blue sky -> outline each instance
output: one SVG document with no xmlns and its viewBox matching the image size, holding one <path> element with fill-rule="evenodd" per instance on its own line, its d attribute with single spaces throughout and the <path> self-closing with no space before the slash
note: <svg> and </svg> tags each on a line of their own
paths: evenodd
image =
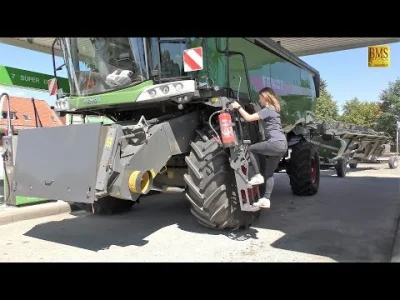
<svg viewBox="0 0 400 300">
<path fill-rule="evenodd" d="M 367 62 L 367 48 L 363 48 L 303 57 L 301 58 L 319 71 L 321 75 L 328 83 L 328 89 L 333 96 L 334 100 L 341 105 L 347 100 L 357 97 L 361 100 L 366 101 L 377 101 L 381 91 L 387 87 L 389 81 L 393 81 L 400 77 L 400 43 L 391 44 L 391 66 L 388 68 L 369 68 Z M 3 65 L 43 73 L 52 74 L 53 72 L 51 56 L 49 55 L 12 46 L 0 43 L 0 65 Z M 36 98 L 46 100 L 50 105 L 54 105 L 55 97 L 49 96 L 47 92 L 42 92 L 5 87 L 0 87 L 1 92 L 5 90 L 11 95 Z M 67 77 L 64 69 L 58 75 Z M 57 66 L 62 64 L 61 58 L 57 58 Z"/>
<path fill-rule="evenodd" d="M 302 57 L 304 61 L 318 70 L 322 78 L 326 80 L 328 85 L 328 90 L 340 106 L 347 100 L 357 97 L 362 101 L 377 101 L 382 90 L 388 88 L 388 81 L 394 81 L 400 77 L 400 42 L 390 44 L 390 59 L 391 65 L 387 68 L 369 68 L 367 63 L 368 57 L 368 48 L 362 48 Z"/>
<path fill-rule="evenodd" d="M 0 43 L 0 65 L 12 67 L 47 74 L 53 74 L 52 60 L 51 55 L 29 50 L 23 48 L 11 46 L 6 44 Z M 22 89 L 10 87 L 0 86 L 0 92 L 6 91 L 11 95 L 23 97 L 32 97 L 37 99 L 46 100 L 50 105 L 54 105 L 56 98 L 55 96 L 50 96 L 47 92 L 43 92 L 34 90 Z M 64 68 L 56 74 L 65 77 L 67 76 Z M 57 67 L 63 63 L 62 59 L 57 57 L 56 59 Z"/>
</svg>

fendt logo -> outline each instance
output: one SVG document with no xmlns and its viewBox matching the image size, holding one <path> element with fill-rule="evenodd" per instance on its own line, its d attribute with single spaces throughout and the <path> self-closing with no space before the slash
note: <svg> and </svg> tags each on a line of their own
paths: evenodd
<svg viewBox="0 0 400 300">
<path fill-rule="evenodd" d="M 390 47 L 388 46 L 372 46 L 368 47 L 368 66 L 371 67 L 389 67 L 390 65 Z"/>
<path fill-rule="evenodd" d="M 91 105 L 96 104 L 97 104 L 102 100 L 99 98 L 89 98 L 87 99 L 86 99 L 82 102 L 85 104 Z"/>
</svg>

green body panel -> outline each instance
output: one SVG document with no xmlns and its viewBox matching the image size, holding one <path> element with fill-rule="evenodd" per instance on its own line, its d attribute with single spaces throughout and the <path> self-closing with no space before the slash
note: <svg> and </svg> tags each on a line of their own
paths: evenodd
<svg viewBox="0 0 400 300">
<path fill-rule="evenodd" d="M 229 68 L 230 66 L 229 78 L 227 78 L 227 58 L 222 54 L 217 51 L 214 38 L 207 38 L 208 51 L 210 56 L 209 60 L 204 62 L 204 69 L 198 75 L 199 78 L 205 75 L 208 67 L 210 70 L 210 77 L 215 84 L 220 87 L 229 87 L 237 91 L 239 84 L 239 76 L 241 77 L 240 92 L 248 94 L 248 88 L 250 85 L 251 99 L 254 103 L 258 101 L 258 91 L 267 86 L 272 87 L 279 98 L 282 108 L 281 114 L 283 127 L 288 130 L 299 118 L 304 117 L 306 111 L 314 111 L 315 107 L 316 93 L 312 74 L 306 70 L 300 68 L 295 65 L 260 47 L 243 38 L 229 38 L 229 50 L 234 51 L 241 52 L 245 55 L 250 78 L 250 82 L 247 82 L 244 64 L 241 56 L 237 55 L 229 57 Z M 227 42 L 227 38 L 218 38 L 220 48 L 224 49 Z"/>
<path fill-rule="evenodd" d="M 247 94 L 249 84 L 251 91 L 251 98 L 253 102 L 258 102 L 258 91 L 267 86 L 272 87 L 277 95 L 281 104 L 281 111 L 282 125 L 287 132 L 299 118 L 305 117 L 305 111 L 314 111 L 316 96 L 312 74 L 256 45 L 242 38 L 229 38 L 229 50 L 243 52 L 246 57 L 249 72 L 250 82 L 247 83 L 243 63 L 241 56 L 237 55 L 230 58 L 230 79 L 232 89 L 237 90 L 239 81 L 232 78 L 240 76 L 242 79 L 240 91 Z"/>
<path fill-rule="evenodd" d="M 32 89 L 44 90 L 48 91 L 48 80 L 54 78 L 54 76 L 15 68 L 4 66 L 0 66 L 0 85 L 4 85 L 22 87 Z M 58 83 L 58 88 L 62 88 L 64 93 L 69 93 L 70 89 L 68 79 L 59 77 L 57 77 Z"/>
<path fill-rule="evenodd" d="M 207 71 L 209 71 L 209 77 L 213 82 L 217 86 L 221 88 L 224 87 L 228 87 L 228 82 L 226 66 L 227 68 L 227 59 L 225 55 L 218 52 L 216 46 L 215 42 L 215 38 L 206 38 L 208 50 L 209 59 L 203 62 L 204 66 L 203 70 L 199 71 L 196 78 L 201 78 L 207 74 Z M 227 42 L 227 38 L 217 38 L 218 44 L 221 49 L 225 49 Z M 192 48 L 202 45 L 202 39 L 194 39 L 188 48 Z"/>
<path fill-rule="evenodd" d="M 106 117 L 100 116 L 86 116 L 85 119 L 85 123 L 97 123 L 101 122 L 104 124 L 111 124 L 116 123 L 110 119 Z M 79 123 L 83 123 L 82 116 L 78 115 L 74 115 L 68 114 L 66 116 L 66 120 L 67 124 L 70 124 L 71 120 L 72 116 L 73 118 L 73 124 Z"/>
<path fill-rule="evenodd" d="M 113 105 L 130 103 L 136 101 L 138 97 L 144 89 L 153 85 L 153 81 L 149 80 L 134 86 L 119 90 L 107 93 L 85 97 L 77 97 L 71 98 L 70 104 L 70 108 L 78 110 L 84 108 L 97 107 Z"/>
<path fill-rule="evenodd" d="M 267 86 L 272 87 L 279 98 L 282 108 L 281 114 L 283 127 L 288 131 L 291 129 L 293 124 L 300 118 L 305 116 L 305 111 L 315 111 L 316 94 L 312 73 L 301 68 L 254 44 L 243 38 L 217 38 L 220 49 L 224 49 L 228 39 L 229 44 L 228 47 L 230 51 L 234 51 L 241 52 L 245 55 L 250 78 L 250 82 L 247 82 L 244 64 L 241 56 L 237 55 L 229 57 L 229 79 L 227 76 L 227 59 L 225 55 L 217 51 L 214 38 L 207 38 L 208 51 L 210 59 L 204 62 L 204 69 L 198 73 L 198 78 L 203 77 L 210 70 L 209 76 L 218 87 L 229 87 L 237 91 L 239 83 L 238 77 L 241 76 L 240 92 L 247 94 L 250 86 L 251 100 L 258 103 L 258 91 Z M 195 39 L 189 47 L 195 47 L 202 44 L 200 38 L 197 42 Z"/>
<path fill-rule="evenodd" d="M 49 199 L 40 198 L 28 197 L 16 196 L 16 206 L 22 205 L 35 203 L 39 203 L 47 201 L 49 201 Z"/>
<path fill-rule="evenodd" d="M 299 118 L 304 117 L 306 111 L 314 111 L 315 106 L 316 94 L 312 74 L 305 70 L 252 43 L 244 38 L 205 38 L 205 44 L 202 38 L 190 38 L 189 48 L 207 45 L 208 49 L 204 52 L 204 57 L 208 53 L 209 58 L 204 60 L 204 68 L 195 75 L 199 81 L 204 82 L 204 77 L 208 71 L 208 76 L 214 84 L 220 88 L 229 87 L 237 91 L 239 81 L 238 76 L 242 77 L 240 91 L 247 94 L 249 85 L 251 92 L 251 101 L 258 102 L 258 91 L 265 86 L 269 86 L 273 88 L 278 96 L 282 107 L 281 115 L 283 126 L 288 132 Z M 74 109 L 82 109 L 90 107 L 98 107 L 135 102 L 143 89 L 152 85 L 153 81 L 146 81 L 139 85 L 112 92 L 84 97 L 71 98 L 70 107 Z M 242 56 L 236 55 L 229 58 L 230 78 L 228 78 L 227 65 L 227 58 L 224 54 L 217 51 L 215 40 L 217 39 L 220 49 L 225 49 L 228 43 L 229 50 L 243 52 L 246 58 L 249 72 L 250 82 L 247 82 Z"/>
<path fill-rule="evenodd" d="M 320 136 L 313 138 L 313 141 L 319 144 L 318 151 L 320 158 L 327 161 L 327 162 L 339 155 L 341 155 L 346 148 L 348 143 L 345 140 L 341 139 L 333 139 L 328 141 L 324 141 Z"/>
</svg>

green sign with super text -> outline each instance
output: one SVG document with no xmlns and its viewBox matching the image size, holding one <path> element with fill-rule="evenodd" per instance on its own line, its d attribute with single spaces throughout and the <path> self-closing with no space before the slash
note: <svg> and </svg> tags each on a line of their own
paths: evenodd
<svg viewBox="0 0 400 300">
<path fill-rule="evenodd" d="M 0 85 L 5 85 L 26 88 L 42 90 L 48 91 L 48 81 L 55 76 L 46 74 L 33 72 L 25 70 L 9 67 L 4 66 L 0 66 Z M 70 91 L 68 79 L 60 77 L 57 77 L 58 84 L 58 88 L 62 88 L 64 93 L 69 93 Z"/>
</svg>

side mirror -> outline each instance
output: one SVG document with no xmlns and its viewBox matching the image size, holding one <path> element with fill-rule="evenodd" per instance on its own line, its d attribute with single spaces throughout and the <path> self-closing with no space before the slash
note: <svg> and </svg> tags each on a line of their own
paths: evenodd
<svg viewBox="0 0 400 300">
<path fill-rule="evenodd" d="M 61 71 L 65 65 L 65 63 L 60 66 L 56 68 L 56 71 Z"/>
</svg>

